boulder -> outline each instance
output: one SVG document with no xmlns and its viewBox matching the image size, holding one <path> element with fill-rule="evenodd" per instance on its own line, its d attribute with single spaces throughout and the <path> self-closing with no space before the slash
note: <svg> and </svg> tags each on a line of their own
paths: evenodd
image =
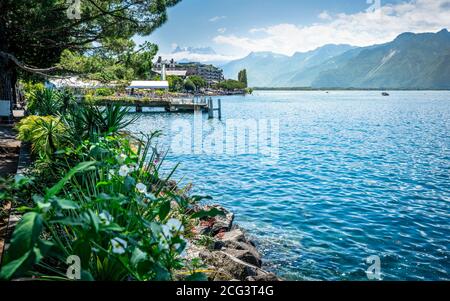
<svg viewBox="0 0 450 301">
<path fill-rule="evenodd" d="M 267 272 L 256 266 L 243 261 L 229 253 L 222 251 L 213 251 L 215 252 L 203 253 L 201 254 L 201 258 L 207 263 L 215 267 L 221 267 L 217 270 L 220 270 L 234 279 L 241 281 L 260 281 L 279 280 L 276 276 L 272 274 Z"/>
<path fill-rule="evenodd" d="M 250 276 L 245 279 L 247 281 L 265 282 L 274 281 L 280 281 L 280 280 L 277 276 L 272 273 L 270 273 L 262 270 L 257 272 L 259 273 L 255 276 Z"/>
<path fill-rule="evenodd" d="M 225 249 L 222 251 L 233 256 L 238 259 L 255 266 L 257 267 L 261 267 L 262 263 L 262 262 L 261 258 L 259 254 L 256 250 L 242 249 Z"/>
<path fill-rule="evenodd" d="M 223 268 L 219 268 L 219 269 L 214 270 L 214 272 L 210 274 L 209 280 L 214 281 L 231 281 L 234 279 L 232 275 L 224 269 Z M 212 269 L 214 269 L 213 267 Z"/>
<path fill-rule="evenodd" d="M 247 241 L 245 235 L 242 230 L 239 229 L 235 229 L 229 232 L 223 232 L 216 235 L 216 238 L 225 243 L 226 242 L 242 242 L 246 243 Z"/>
<path fill-rule="evenodd" d="M 218 216 L 201 220 L 199 224 L 195 229 L 195 233 L 202 235 L 209 235 L 214 236 L 220 233 L 230 231 L 233 223 L 234 218 L 234 214 L 228 211 L 222 207 L 217 205 L 212 206 L 206 206 L 203 208 L 197 208 L 197 211 L 202 210 L 211 210 L 212 208 L 216 208 L 224 212 L 226 216 Z"/>
<path fill-rule="evenodd" d="M 235 229 L 229 232 L 220 233 L 214 238 L 218 239 L 215 241 L 214 248 L 216 250 L 221 250 L 245 262 L 249 263 L 258 267 L 261 267 L 262 263 L 261 256 L 257 250 L 246 238 L 244 233 L 239 229 Z"/>
<path fill-rule="evenodd" d="M 231 255 L 221 251 L 214 252 L 210 252 L 207 257 L 202 258 L 206 263 L 211 265 L 215 267 L 219 267 L 227 273 L 233 278 L 243 281 L 249 276 L 256 276 L 257 272 L 256 271 L 258 268 L 242 261 L 238 259 Z M 203 253 L 202 255 L 207 255 Z"/>
<path fill-rule="evenodd" d="M 230 212 L 224 208 L 220 206 L 213 206 L 220 210 L 222 210 L 225 214 L 225 216 L 218 216 L 214 217 L 215 221 L 212 226 L 211 233 L 213 236 L 218 234 L 218 233 L 230 231 L 234 220 L 234 214 Z"/>
<path fill-rule="evenodd" d="M 193 213 L 203 210 L 207 211 L 216 208 L 224 212 L 226 216 L 219 216 L 202 219 L 193 231 L 195 235 L 202 235 L 214 237 L 214 243 L 213 248 L 205 246 L 197 246 L 193 244 L 189 244 L 186 259 L 200 258 L 207 267 L 209 280 L 216 281 L 280 281 L 274 274 L 265 271 L 261 269 L 262 263 L 261 256 L 253 242 L 247 239 L 245 234 L 238 226 L 233 225 L 234 215 L 222 207 L 217 205 L 212 206 L 196 206 L 190 209 Z"/>
</svg>

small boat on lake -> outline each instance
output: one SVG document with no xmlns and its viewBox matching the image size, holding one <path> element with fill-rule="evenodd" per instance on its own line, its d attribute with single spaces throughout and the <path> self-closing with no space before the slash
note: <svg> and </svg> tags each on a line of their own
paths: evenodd
<svg viewBox="0 0 450 301">
<path fill-rule="evenodd" d="M 386 92 L 382 92 L 382 96 L 390 96 L 390 94 Z"/>
</svg>

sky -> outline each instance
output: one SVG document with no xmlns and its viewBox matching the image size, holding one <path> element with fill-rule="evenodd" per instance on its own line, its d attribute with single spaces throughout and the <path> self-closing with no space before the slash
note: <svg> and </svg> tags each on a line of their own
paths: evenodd
<svg viewBox="0 0 450 301">
<path fill-rule="evenodd" d="M 450 29 L 450 0 L 274 0 L 182 0 L 179 4 L 168 10 L 169 21 L 149 36 L 136 38 L 137 43 L 148 41 L 158 44 L 160 50 L 159 54 L 166 58 L 184 59 L 203 62 L 224 62 L 244 57 L 252 52 L 268 51 L 286 55 L 312 50 L 327 44 L 349 44 L 355 46 L 366 46 L 388 42 L 403 32 L 436 32 L 444 28 Z M 210 47 L 214 51 L 197 51 L 196 48 Z M 182 48 L 176 53 L 172 53 L 177 47 Z"/>
</svg>

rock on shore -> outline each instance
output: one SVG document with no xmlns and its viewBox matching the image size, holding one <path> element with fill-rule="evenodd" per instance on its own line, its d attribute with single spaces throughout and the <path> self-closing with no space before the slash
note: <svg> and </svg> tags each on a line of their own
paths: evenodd
<svg viewBox="0 0 450 301">
<path fill-rule="evenodd" d="M 196 236 L 189 245 L 187 251 L 187 259 L 200 258 L 208 267 L 209 275 L 209 280 L 216 281 L 276 281 L 280 280 L 277 276 L 262 269 L 262 261 L 261 256 L 253 242 L 249 240 L 241 229 L 235 225 L 233 225 L 234 215 L 223 207 L 216 205 L 211 206 L 204 206 L 201 210 L 209 210 L 216 208 L 224 212 L 226 216 L 219 216 L 212 218 L 206 218 L 201 220 L 194 230 Z M 211 241 L 206 245 L 199 244 L 198 241 L 205 236 Z"/>
</svg>

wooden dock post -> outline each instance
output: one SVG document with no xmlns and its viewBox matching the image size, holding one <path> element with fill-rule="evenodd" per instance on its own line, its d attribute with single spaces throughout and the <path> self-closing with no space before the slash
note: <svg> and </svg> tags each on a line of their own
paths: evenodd
<svg viewBox="0 0 450 301">
<path fill-rule="evenodd" d="M 140 105 L 136 105 L 136 112 L 138 113 L 142 113 L 142 106 Z"/>
<path fill-rule="evenodd" d="M 214 118 L 214 114 L 213 101 L 211 97 L 208 100 L 208 118 L 210 119 Z"/>
<path fill-rule="evenodd" d="M 218 115 L 220 121 L 222 118 L 222 110 L 221 99 L 218 99 Z"/>
</svg>

